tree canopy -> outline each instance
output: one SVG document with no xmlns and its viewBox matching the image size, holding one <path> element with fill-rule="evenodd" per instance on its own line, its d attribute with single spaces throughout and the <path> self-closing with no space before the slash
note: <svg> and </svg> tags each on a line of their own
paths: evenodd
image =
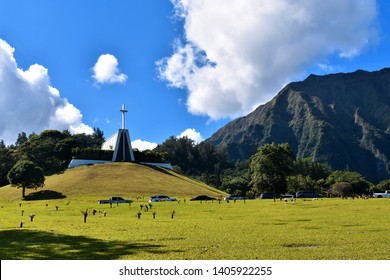
<svg viewBox="0 0 390 280">
<path fill-rule="evenodd" d="M 387 190 L 390 190 L 390 179 L 387 179 L 382 181 L 376 185 L 375 189 L 379 191 L 383 191 L 383 192 Z"/>
<path fill-rule="evenodd" d="M 4 148 L 0 148 L 0 186 L 6 185 L 9 183 L 7 177 L 8 173 L 17 161 L 16 158 L 14 151 Z"/>
<path fill-rule="evenodd" d="M 294 154 L 288 143 L 281 144 L 271 143 L 260 147 L 255 155 L 251 159 L 250 165 L 251 177 L 251 183 L 255 191 L 259 193 L 267 191 L 270 192 L 285 193 L 287 189 L 287 177 L 293 173 L 293 162 L 295 158 Z"/>
<path fill-rule="evenodd" d="M 250 197 L 254 197 L 262 192 L 294 193 L 300 190 L 309 190 L 326 194 L 344 195 L 349 193 L 358 194 L 367 193 L 374 188 L 360 173 L 345 171 L 333 171 L 326 163 L 316 162 L 309 158 L 296 158 L 288 143 L 280 144 L 275 143 L 262 145 L 253 156 L 250 161 L 228 162 L 226 147 L 216 147 L 209 142 L 205 141 L 198 144 L 188 137 L 179 137 L 171 136 L 152 151 L 135 151 L 136 161 L 170 162 L 175 170 L 227 192 L 237 194 L 244 194 Z M 0 186 L 4 186 L 10 182 L 7 175 L 15 164 L 20 160 L 31 162 L 41 169 L 44 175 L 50 175 L 65 170 L 73 157 L 108 159 L 112 158 L 112 152 L 99 150 L 104 140 L 104 132 L 95 127 L 92 135 L 80 134 L 73 135 L 68 131 L 46 130 L 38 134 L 33 133 L 27 137 L 25 132 L 19 133 L 17 141 L 14 145 L 5 146 L 4 141 L 0 140 Z M 374 187 L 381 190 L 390 189 L 390 184 L 388 179 Z"/>
<path fill-rule="evenodd" d="M 356 172 L 338 170 L 333 172 L 328 176 L 327 181 L 330 186 L 329 192 L 333 194 L 342 196 L 352 194 L 358 194 L 369 193 L 370 188 L 370 184 L 361 174 Z"/>
<path fill-rule="evenodd" d="M 7 176 L 9 181 L 11 185 L 18 188 L 22 188 L 22 197 L 25 198 L 25 189 L 36 189 L 44 186 L 45 177 L 42 168 L 36 166 L 33 162 L 25 160 L 20 160 L 22 161 L 17 162 L 9 172 Z"/>
<path fill-rule="evenodd" d="M 26 160 L 32 162 L 43 170 L 44 174 L 48 175 L 63 171 L 68 165 L 73 156 L 73 150 L 76 148 L 100 149 L 101 145 L 104 141 L 104 133 L 98 128 L 94 128 L 94 132 L 90 135 L 82 134 L 72 134 L 66 130 L 62 131 L 54 130 L 46 130 L 38 134 L 32 133 L 27 137 L 25 132 L 19 133 L 15 144 L 6 147 L 4 141 L 0 140 L 0 187 L 9 184 L 7 174 L 18 160 Z"/>
<path fill-rule="evenodd" d="M 221 171 L 229 166 L 230 166 L 227 162 L 224 152 L 217 150 L 216 147 L 209 143 L 203 142 L 196 144 L 192 139 L 185 137 L 178 138 L 174 136 L 170 136 L 168 139 L 154 149 L 155 152 L 163 152 L 167 154 L 167 160 L 173 165 L 176 170 L 185 174 L 201 180 L 207 183 L 217 187 L 221 185 Z"/>
</svg>

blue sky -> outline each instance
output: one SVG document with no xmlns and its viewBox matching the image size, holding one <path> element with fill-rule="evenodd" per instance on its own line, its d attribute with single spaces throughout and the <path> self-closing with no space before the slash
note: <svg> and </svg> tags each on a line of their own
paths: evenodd
<svg viewBox="0 0 390 280">
<path fill-rule="evenodd" d="M 103 130 L 107 139 L 120 127 L 121 116 L 119 111 L 123 102 L 127 106 L 126 125 L 133 139 L 156 144 L 161 143 L 170 136 L 187 135 L 199 141 L 207 138 L 232 119 L 247 114 L 259 105 L 270 100 L 289 82 L 303 79 L 311 73 L 322 74 L 354 71 L 358 69 L 377 70 L 390 66 L 390 20 L 390 3 L 384 0 L 290 1 L 233 0 L 227 1 L 155 0 L 69 1 L 45 0 L 0 0 L 0 138 L 9 144 L 14 142 L 19 131 L 38 133 L 47 128 L 69 129 L 73 132 L 90 132 L 94 126 Z"/>
</svg>

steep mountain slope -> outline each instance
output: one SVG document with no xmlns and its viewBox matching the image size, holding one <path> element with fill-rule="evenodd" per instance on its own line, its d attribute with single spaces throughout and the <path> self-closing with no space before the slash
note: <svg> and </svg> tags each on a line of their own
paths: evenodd
<svg viewBox="0 0 390 280">
<path fill-rule="evenodd" d="M 231 161 L 239 161 L 248 160 L 260 145 L 273 142 L 283 143 L 288 142 L 298 157 L 312 157 L 315 161 L 327 162 L 335 169 L 347 169 L 360 172 L 369 180 L 376 182 L 390 176 L 390 67 L 379 71 L 369 72 L 359 70 L 353 73 L 321 76 L 311 75 L 304 81 L 291 83 L 281 90 L 276 97 L 269 102 L 259 107 L 247 116 L 234 120 L 218 131 L 207 140 L 221 148 L 226 148 Z"/>
</svg>

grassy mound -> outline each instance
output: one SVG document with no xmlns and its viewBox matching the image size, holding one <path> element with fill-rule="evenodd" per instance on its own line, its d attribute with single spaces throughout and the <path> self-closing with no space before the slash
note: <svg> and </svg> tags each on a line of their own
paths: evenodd
<svg viewBox="0 0 390 280">
<path fill-rule="evenodd" d="M 214 197 L 222 197 L 224 193 L 201 182 L 190 179 L 173 171 L 161 168 L 153 167 L 132 163 L 113 163 L 109 163 L 86 166 L 81 166 L 67 170 L 63 173 L 46 177 L 44 190 L 48 190 L 59 193 L 69 198 L 83 196 L 107 198 L 111 196 L 121 196 L 125 197 L 144 196 L 155 194 L 163 194 L 182 197 L 190 197 L 200 195 L 206 195 Z M 0 188 L 0 199 L 19 199 L 21 195 L 21 190 L 8 186 Z M 37 191 L 31 190 L 26 190 L 27 195 Z"/>
</svg>

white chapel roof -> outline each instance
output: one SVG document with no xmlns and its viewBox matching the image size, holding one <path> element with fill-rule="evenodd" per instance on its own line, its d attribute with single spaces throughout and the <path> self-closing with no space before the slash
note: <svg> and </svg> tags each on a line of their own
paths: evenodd
<svg viewBox="0 0 390 280">
<path fill-rule="evenodd" d="M 116 142 L 117 142 L 118 132 L 117 132 L 114 134 L 103 143 L 101 147 L 102 150 L 115 150 Z"/>
</svg>

